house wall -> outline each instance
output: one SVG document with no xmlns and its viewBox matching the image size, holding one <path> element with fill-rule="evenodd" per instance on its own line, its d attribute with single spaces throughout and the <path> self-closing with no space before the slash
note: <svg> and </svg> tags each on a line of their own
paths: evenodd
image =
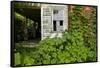
<svg viewBox="0 0 100 68">
<path fill-rule="evenodd" d="M 60 9 L 60 11 L 58 8 L 58 13 L 57 14 L 53 14 L 53 20 L 63 20 L 64 18 L 64 11 Z M 53 11 L 53 10 L 52 9 L 52 11 Z"/>
<path fill-rule="evenodd" d="M 41 39 L 43 39 L 50 35 L 51 29 L 52 31 L 52 25 L 51 27 L 52 23 L 52 12 L 50 6 L 49 8 L 49 4 L 42 4 L 41 7 Z"/>
<path fill-rule="evenodd" d="M 64 30 L 68 28 L 68 9 L 67 5 L 60 5 L 46 4 L 42 4 L 41 7 L 41 39 L 43 39 L 47 37 L 48 36 L 52 37 L 51 38 L 55 36 L 57 33 L 59 38 L 60 36 L 61 38 L 62 32 L 60 30 L 64 31 Z M 57 31 L 53 31 L 53 20 L 58 20 L 57 23 Z M 53 10 L 59 10 L 59 13 L 56 15 L 53 14 Z M 59 21 L 59 20 L 63 20 L 63 26 L 60 26 Z"/>
</svg>

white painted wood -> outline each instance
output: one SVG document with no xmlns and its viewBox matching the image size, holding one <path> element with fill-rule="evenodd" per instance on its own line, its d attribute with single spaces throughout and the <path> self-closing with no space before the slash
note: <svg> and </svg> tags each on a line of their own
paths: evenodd
<svg viewBox="0 0 100 68">
<path fill-rule="evenodd" d="M 59 38 L 60 37 L 62 36 L 62 32 L 66 29 L 68 29 L 68 6 L 66 5 L 62 5 L 48 4 L 42 4 L 41 7 L 41 38 L 42 40 L 48 36 L 50 36 L 52 39 L 57 33 Z M 53 20 L 56 20 L 57 21 L 56 25 L 57 27 L 57 31 L 53 31 Z M 54 9 L 55 10 L 58 10 L 58 14 L 53 14 Z M 60 20 L 63 20 L 63 26 L 60 25 Z"/>
<path fill-rule="evenodd" d="M 64 22 L 63 27 L 64 25 L 63 30 L 67 29 L 68 31 L 68 6 L 67 4 L 64 8 Z"/>
<path fill-rule="evenodd" d="M 42 31 L 41 29 L 42 33 L 41 31 L 42 35 L 42 39 L 46 38 L 48 35 L 49 37 L 52 30 L 52 15 L 51 6 L 50 8 L 49 4 L 42 4 L 42 5 L 41 9 L 42 7 L 41 11 L 42 9 L 41 14 L 41 25 L 42 23 L 41 27 Z"/>
</svg>

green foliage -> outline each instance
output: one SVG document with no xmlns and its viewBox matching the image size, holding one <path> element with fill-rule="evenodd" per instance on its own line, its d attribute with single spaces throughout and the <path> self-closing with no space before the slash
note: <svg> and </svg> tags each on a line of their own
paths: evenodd
<svg viewBox="0 0 100 68">
<path fill-rule="evenodd" d="M 16 12 L 15 13 L 15 18 L 21 20 L 21 21 L 24 20 L 24 16 L 23 16 L 20 14 Z"/>
<path fill-rule="evenodd" d="M 51 38 L 47 37 L 47 38 L 41 41 L 40 42 L 38 47 L 30 49 L 26 48 L 17 48 L 16 51 L 17 51 L 21 54 L 20 55 L 24 56 L 24 58 L 20 60 L 24 62 L 22 62 L 20 64 L 21 66 L 28 65 L 34 65 L 49 64 L 53 64 L 68 63 L 85 62 L 97 61 L 96 60 L 96 56 L 97 58 L 96 53 L 96 12 L 95 14 L 96 10 L 94 6 L 93 11 L 95 12 L 90 15 L 90 16 L 92 20 L 90 22 L 90 19 L 84 16 L 81 11 L 82 11 L 83 7 L 78 6 L 72 11 L 74 12 L 70 12 L 69 16 L 71 20 L 70 25 L 70 30 L 67 31 L 67 30 L 63 32 L 62 38 L 57 37 Z M 19 61 L 18 63 L 15 64 L 18 65 Z M 88 25 L 91 24 L 92 26 Z"/>
<path fill-rule="evenodd" d="M 15 27 L 16 31 L 15 29 L 15 34 L 16 40 L 14 41 L 18 42 L 32 39 L 35 37 L 36 30 L 37 24 L 36 26 L 37 22 L 35 22 L 32 20 L 28 18 L 27 18 L 21 14 L 17 12 L 14 12 L 15 15 L 14 16 L 15 20 L 14 21 L 16 26 Z M 36 23 L 36 24 L 35 25 L 35 23 Z"/>
<path fill-rule="evenodd" d="M 15 62 L 13 62 L 17 65 L 21 64 L 20 63 L 20 54 L 19 53 L 15 53 L 14 57 L 15 55 Z"/>
</svg>

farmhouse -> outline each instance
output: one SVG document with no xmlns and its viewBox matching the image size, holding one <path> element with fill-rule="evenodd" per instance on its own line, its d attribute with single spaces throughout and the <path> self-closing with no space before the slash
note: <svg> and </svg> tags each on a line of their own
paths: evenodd
<svg viewBox="0 0 100 68">
<path fill-rule="evenodd" d="M 47 36 L 51 35 L 49 36 L 54 37 L 57 32 L 59 37 L 60 35 L 61 37 L 61 33 L 66 29 L 67 29 L 68 25 L 67 27 L 68 23 L 68 16 L 67 11 L 68 13 L 67 9 L 67 5 L 57 5 L 47 4 L 43 4 L 41 7 L 41 32 L 42 36 L 41 36 L 43 40 L 46 36 Z"/>
</svg>

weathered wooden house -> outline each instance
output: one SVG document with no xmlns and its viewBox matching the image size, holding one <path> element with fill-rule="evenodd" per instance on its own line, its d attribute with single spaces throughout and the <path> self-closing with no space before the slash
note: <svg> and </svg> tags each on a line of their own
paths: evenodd
<svg viewBox="0 0 100 68">
<path fill-rule="evenodd" d="M 42 4 L 41 7 L 41 36 L 42 34 L 41 38 L 43 39 L 48 36 L 53 37 L 54 37 L 57 32 L 59 38 L 60 37 L 61 37 L 62 32 L 66 29 L 68 28 L 68 9 L 67 5 L 63 5 L 49 4 Z"/>
</svg>

